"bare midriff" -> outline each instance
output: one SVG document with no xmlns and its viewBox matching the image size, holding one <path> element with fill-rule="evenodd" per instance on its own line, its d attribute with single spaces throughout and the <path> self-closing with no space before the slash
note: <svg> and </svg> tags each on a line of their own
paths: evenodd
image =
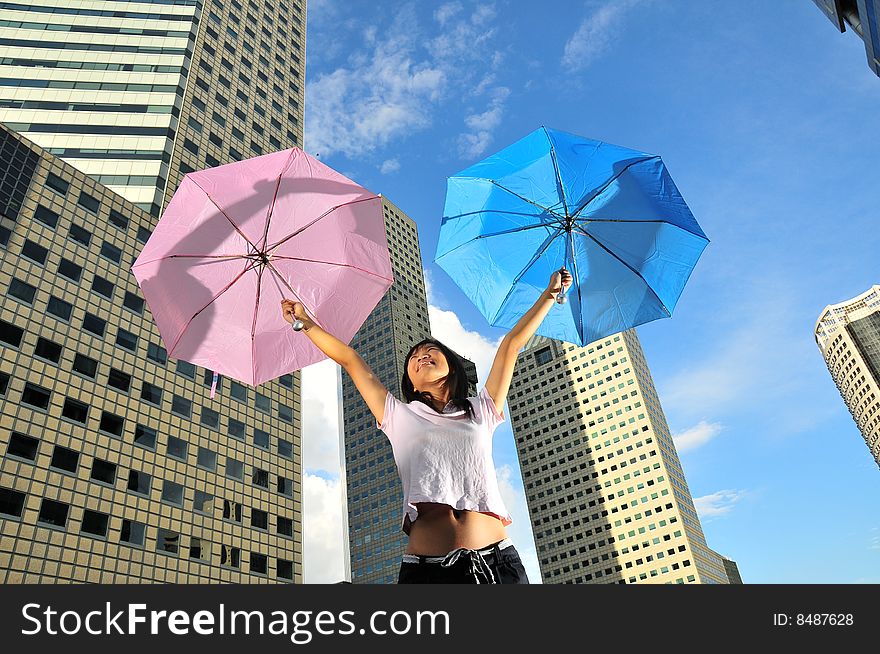
<svg viewBox="0 0 880 654">
<path fill-rule="evenodd" d="M 419 517 L 409 525 L 409 540 L 406 553 L 430 556 L 442 556 L 458 548 L 480 549 L 507 538 L 506 530 L 499 518 L 475 511 L 457 510 L 445 504 L 423 502 L 416 504 Z"/>
</svg>

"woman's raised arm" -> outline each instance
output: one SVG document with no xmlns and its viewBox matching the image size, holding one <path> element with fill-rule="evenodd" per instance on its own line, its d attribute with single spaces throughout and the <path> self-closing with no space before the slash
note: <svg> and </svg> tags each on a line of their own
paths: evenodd
<svg viewBox="0 0 880 654">
<path fill-rule="evenodd" d="M 379 424 L 383 423 L 385 401 L 388 391 L 355 350 L 318 326 L 308 315 L 301 303 L 286 299 L 281 302 L 284 319 L 291 324 L 297 319 L 301 320 L 304 324 L 302 331 L 322 352 L 348 372 L 367 405 Z"/>
</svg>

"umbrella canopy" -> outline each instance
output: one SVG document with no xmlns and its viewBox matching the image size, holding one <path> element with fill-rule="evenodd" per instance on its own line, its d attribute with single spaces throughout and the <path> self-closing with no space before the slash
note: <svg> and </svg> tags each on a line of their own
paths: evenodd
<svg viewBox="0 0 880 654">
<path fill-rule="evenodd" d="M 640 324 L 671 315 L 684 286 L 708 240 L 676 188 L 660 157 L 542 127 L 510 146 L 448 179 L 446 200 L 435 260 L 471 299 L 492 326 L 511 329 L 545 289 L 552 273 L 564 265 L 574 276 L 567 303 L 552 309 L 536 332 L 544 336 L 581 345 Z"/>
<path fill-rule="evenodd" d="M 255 386 L 327 357 L 304 336 L 293 331 L 282 316 L 280 301 L 286 297 L 302 303 L 318 324 L 347 344 L 393 282 L 380 198 L 298 149 L 294 148 L 185 175 L 154 231 L 132 267 L 169 355 Z"/>
</svg>

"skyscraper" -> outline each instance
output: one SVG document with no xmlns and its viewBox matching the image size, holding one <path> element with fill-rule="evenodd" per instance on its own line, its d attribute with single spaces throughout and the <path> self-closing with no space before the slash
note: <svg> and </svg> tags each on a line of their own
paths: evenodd
<svg viewBox="0 0 880 654">
<path fill-rule="evenodd" d="M 869 68 L 880 77 L 880 0 L 814 0 L 815 4 L 821 9 L 842 34 L 845 30 L 847 24 L 864 41 Z"/>
<path fill-rule="evenodd" d="M 815 339 L 833 379 L 865 441 L 876 463 L 880 466 L 880 375 L 880 285 L 874 285 L 866 292 L 850 300 L 825 307 L 815 326 Z"/>
<path fill-rule="evenodd" d="M 99 4 L 86 0 L 51 1 L 42 3 L 5 2 L 0 27 L 0 121 L 155 216 L 177 187 L 181 173 L 302 144 L 303 81 L 305 54 L 305 2 L 286 0 L 270 4 L 248 0 L 158 0 L 138 2 L 111 0 Z"/>
<path fill-rule="evenodd" d="M 511 422 L 518 451 L 543 582 L 547 583 L 728 583 L 722 559 L 708 547 L 636 333 L 629 330 L 580 347 L 534 335 L 519 356 L 508 397 Z"/>
<path fill-rule="evenodd" d="M 0 29 L 0 119 L 44 144 L 65 161 L 3 128 L 0 164 L 0 289 L 0 470 L 0 582 L 102 581 L 266 582 L 302 580 L 301 418 L 299 373 L 288 375 L 255 389 L 221 378 L 216 398 L 209 399 L 211 372 L 168 357 L 129 268 L 156 224 L 156 216 L 186 172 L 301 144 L 305 4 L 286 0 L 276 3 L 179 0 L 92 3 L 72 0 L 53 4 L 7 3 Z"/>
<path fill-rule="evenodd" d="M 402 555 L 406 546 L 406 536 L 402 531 L 402 491 L 391 447 L 385 435 L 376 428 L 376 421 L 348 375 L 342 374 L 343 400 L 342 445 L 347 503 L 348 541 L 351 580 L 356 583 L 392 583 L 396 581 Z M 383 198 L 385 226 L 395 282 L 350 343 L 390 392 L 400 399 L 400 382 L 405 366 L 404 358 L 412 345 L 431 334 L 416 223 L 387 198 Z M 476 394 L 476 370 L 472 361 L 464 360 L 470 384 L 469 395 Z"/>
</svg>

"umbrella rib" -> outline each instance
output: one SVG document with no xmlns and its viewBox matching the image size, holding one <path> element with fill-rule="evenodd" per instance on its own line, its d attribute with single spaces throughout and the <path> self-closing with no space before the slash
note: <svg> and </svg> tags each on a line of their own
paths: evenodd
<svg viewBox="0 0 880 654">
<path fill-rule="evenodd" d="M 637 160 L 627 165 L 611 178 L 597 191 L 587 200 L 583 203 L 579 209 L 573 214 L 572 218 L 577 218 L 581 211 L 593 201 L 597 197 L 607 189 L 610 185 L 612 183 L 631 167 L 637 164 L 654 159 L 659 159 L 660 157 L 656 155 Z"/>
<path fill-rule="evenodd" d="M 282 167 L 277 179 L 276 186 L 272 201 L 268 209 L 265 228 L 262 243 L 264 247 L 267 241 L 270 221 L 274 210 L 280 184 L 282 178 L 289 165 L 292 160 L 295 150 L 291 149 L 291 152 L 286 162 Z"/>
<path fill-rule="evenodd" d="M 660 304 L 660 305 L 669 317 L 671 317 L 671 313 L 659 297 L 655 291 L 639 271 L 638 271 L 593 236 L 579 227 L 576 227 L 577 230 L 592 240 L 603 249 L 637 275 L 651 292 Z"/>
<path fill-rule="evenodd" d="M 652 223 L 665 224 L 674 227 L 699 238 L 704 238 L 708 243 L 708 239 L 703 235 L 695 233 L 685 227 L 673 223 L 666 220 L 662 220 L 636 219 L 632 220 L 626 219 L 599 219 L 589 218 L 584 220 L 585 223 L 599 222 L 618 223 Z"/>
<path fill-rule="evenodd" d="M 323 325 L 318 320 L 316 310 L 311 310 L 302 299 L 287 282 L 277 269 L 270 263 L 266 264 L 275 277 L 279 278 L 295 297 L 300 302 L 301 302 L 316 324 L 323 329 Z M 277 279 L 276 284 L 277 286 Z"/>
<path fill-rule="evenodd" d="M 214 199 L 194 178 L 190 177 L 191 181 L 199 188 L 229 222 L 238 233 L 255 251 L 259 251 L 257 247 L 248 239 L 242 231 L 220 205 Z"/>
<path fill-rule="evenodd" d="M 550 147 L 551 160 L 553 164 L 556 178 L 566 217 L 569 215 L 564 189 L 562 182 L 554 147 L 553 142 L 546 127 L 542 127 L 548 140 Z"/>
<path fill-rule="evenodd" d="M 558 228 L 555 233 L 548 236 L 533 257 L 511 282 L 510 288 L 500 304 L 498 309 L 491 320 L 490 324 L 494 324 L 508 299 L 511 295 L 517 283 L 533 264 L 540 259 L 540 257 L 562 230 L 562 228 Z"/>
<path fill-rule="evenodd" d="M 173 355 L 174 350 L 182 337 L 183 334 L 195 318 L 225 292 L 253 266 L 248 265 L 241 272 L 210 300 L 189 319 L 176 337 L 172 345 L 168 350 L 169 355 Z"/>
<path fill-rule="evenodd" d="M 132 268 L 136 266 L 142 266 L 147 264 L 165 260 L 172 258 L 200 258 L 223 259 L 227 259 L 248 258 L 247 255 L 209 255 L 187 254 L 173 254 L 142 262 L 133 265 Z"/>
<path fill-rule="evenodd" d="M 542 210 L 555 216 L 561 220 L 564 220 L 564 216 L 561 216 L 552 210 L 522 196 L 500 184 L 496 181 L 488 178 L 478 177 L 469 177 L 466 179 L 475 179 L 487 181 L 510 194 L 524 201 L 537 207 Z"/>
<path fill-rule="evenodd" d="M 364 198 L 361 198 L 340 204 L 332 207 L 312 221 L 266 249 L 268 251 L 278 247 L 279 246 L 290 239 L 296 236 L 337 209 L 342 207 L 361 202 L 379 199 L 379 196 L 376 195 Z"/>
<path fill-rule="evenodd" d="M 551 228 L 551 224 L 543 224 L 539 225 L 531 225 L 493 233 L 479 235 L 454 247 L 441 255 L 441 257 L 445 256 L 465 245 L 472 243 L 478 239 L 507 234 L 526 230 L 546 227 Z"/>
<path fill-rule="evenodd" d="M 387 281 L 393 282 L 393 279 L 390 279 L 371 271 L 350 264 L 326 261 L 296 257 L 291 257 L 278 255 L 271 258 L 276 259 L 280 259 L 302 261 L 312 263 L 324 264 L 350 268 L 363 272 L 370 275 L 378 277 Z"/>
</svg>

